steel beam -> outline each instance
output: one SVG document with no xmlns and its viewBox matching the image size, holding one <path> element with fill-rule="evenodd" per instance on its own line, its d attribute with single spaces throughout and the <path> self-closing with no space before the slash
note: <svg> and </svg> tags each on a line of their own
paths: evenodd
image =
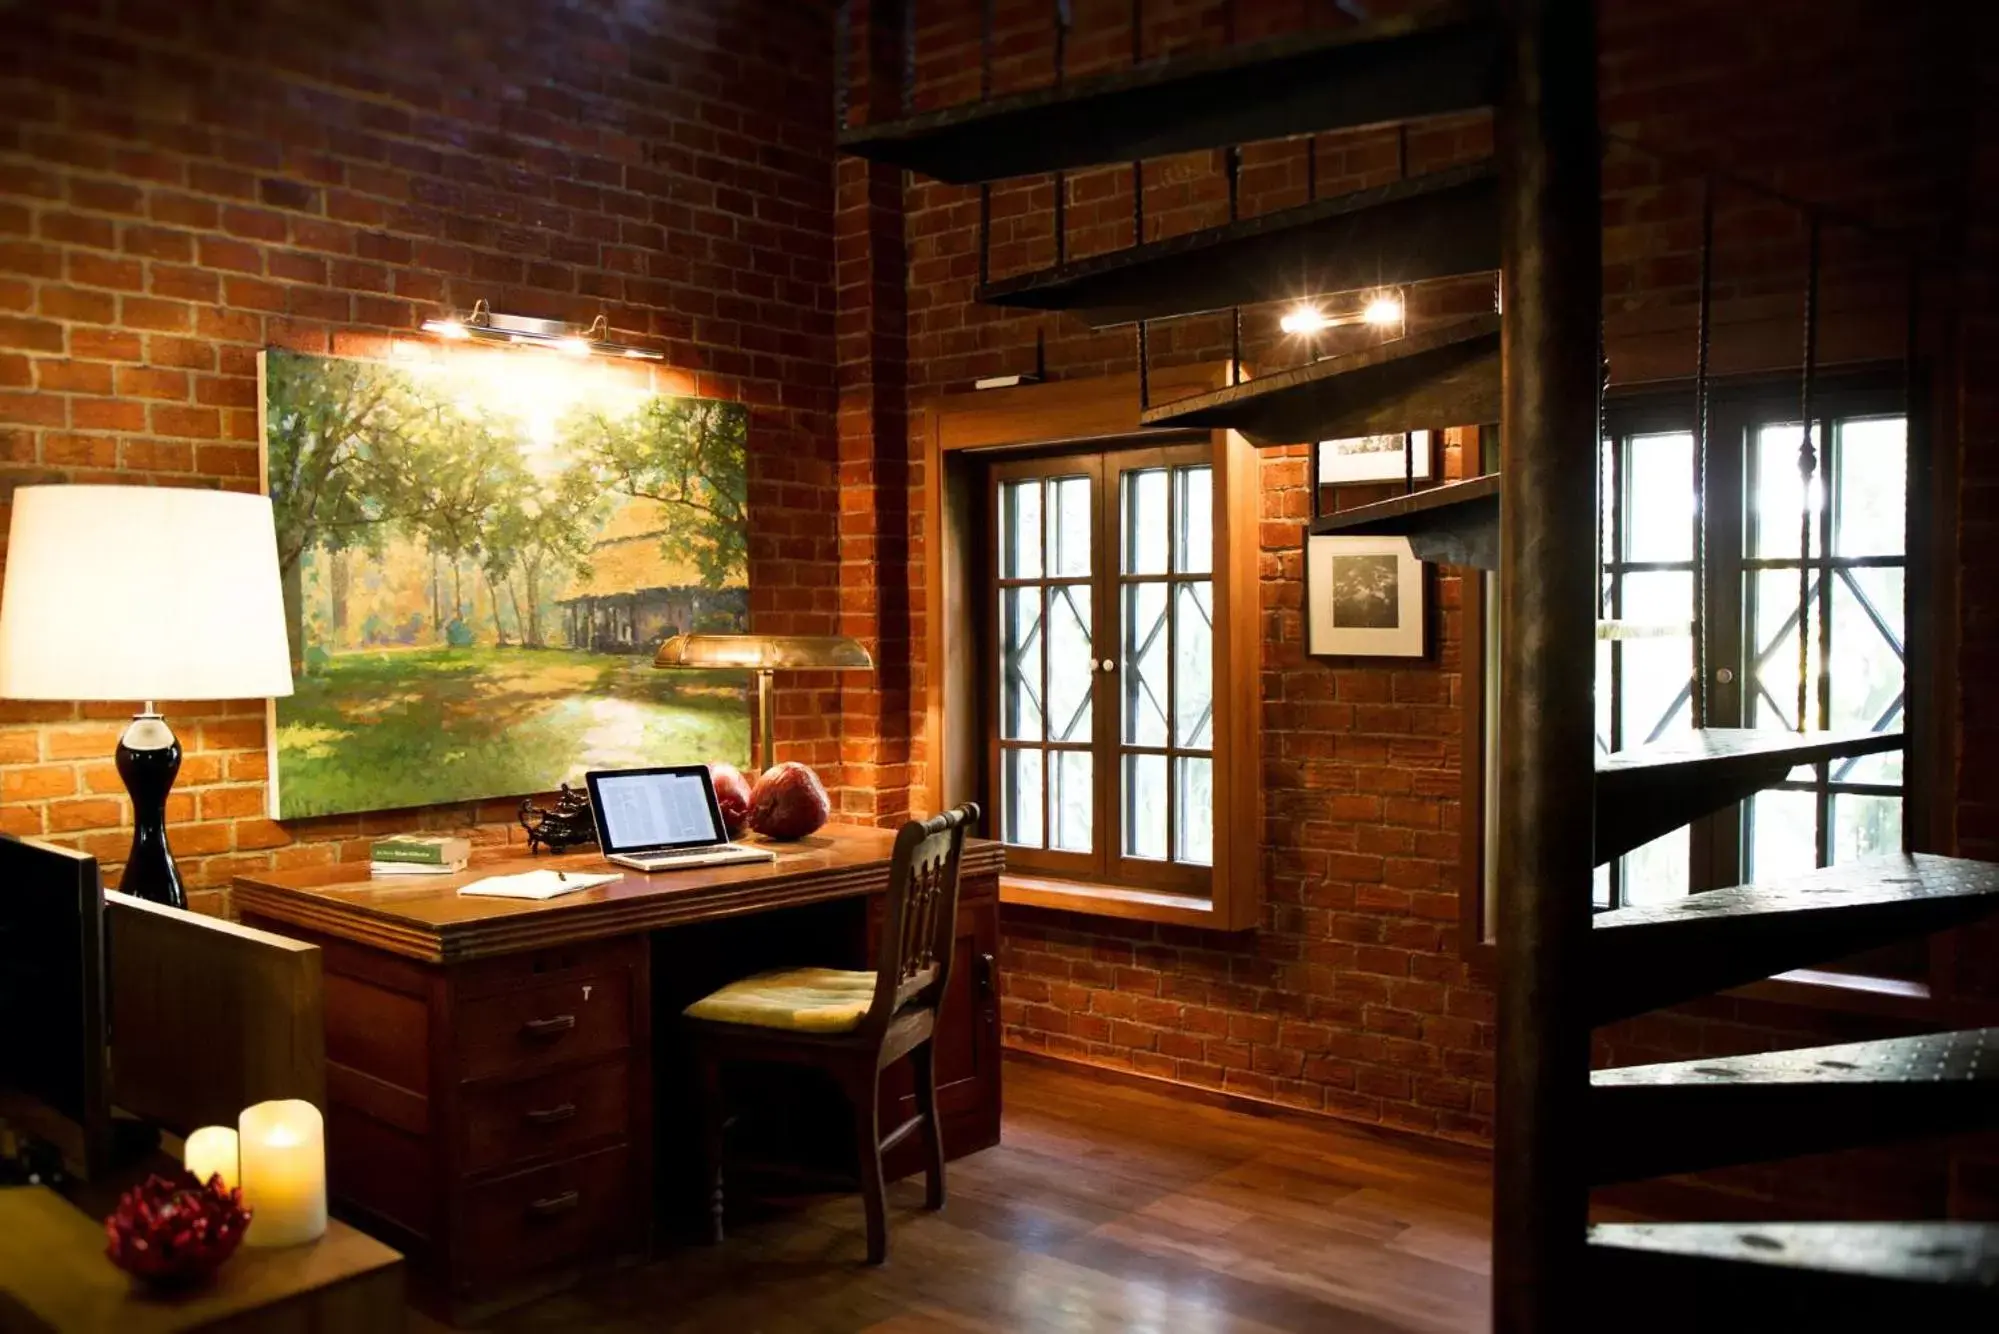
<svg viewBox="0 0 1999 1334">
<path fill-rule="evenodd" d="M 1580 1275 L 1586 1252 L 1587 1183 L 1582 1153 L 1589 1080 L 1586 987 L 1591 898 L 1594 781 L 1592 717 L 1596 599 L 1595 535 L 1601 284 L 1595 4 L 1590 0 L 1507 0 L 1502 4 L 1501 97 L 1495 124 L 1499 166 L 1502 276 L 1501 641 L 1498 921 L 1499 983 L 1493 1301 L 1495 1334 L 1561 1334 L 1585 1327 Z"/>
</svg>

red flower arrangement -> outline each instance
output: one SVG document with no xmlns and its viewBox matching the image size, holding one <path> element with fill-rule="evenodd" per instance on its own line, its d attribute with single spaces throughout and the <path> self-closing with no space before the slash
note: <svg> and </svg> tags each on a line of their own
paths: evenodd
<svg viewBox="0 0 1999 1334">
<path fill-rule="evenodd" d="M 119 1268 L 147 1282 L 162 1286 L 190 1285 L 206 1278 L 235 1252 L 250 1221 L 251 1211 L 243 1205 L 240 1190 L 224 1188 L 219 1173 L 203 1184 L 184 1170 L 171 1176 L 151 1175 L 142 1185 L 123 1194 L 115 1211 L 106 1219 L 107 1257 Z"/>
</svg>

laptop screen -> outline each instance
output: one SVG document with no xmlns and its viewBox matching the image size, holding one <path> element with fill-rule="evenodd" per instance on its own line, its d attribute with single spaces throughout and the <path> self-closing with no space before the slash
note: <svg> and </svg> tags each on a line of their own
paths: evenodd
<svg viewBox="0 0 1999 1334">
<path fill-rule="evenodd" d="M 704 764 L 642 770 L 593 772 L 586 775 L 601 846 L 605 854 L 657 850 L 726 842 L 709 772 Z"/>
</svg>

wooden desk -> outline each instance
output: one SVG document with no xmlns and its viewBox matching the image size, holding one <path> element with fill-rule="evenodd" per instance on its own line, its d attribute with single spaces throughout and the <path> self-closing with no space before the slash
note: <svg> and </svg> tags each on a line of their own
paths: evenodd
<svg viewBox="0 0 1999 1334">
<path fill-rule="evenodd" d="M 329 1177 L 335 1204 L 411 1257 L 420 1299 L 458 1313 L 565 1282 L 582 1263 L 649 1251 L 655 1140 L 673 1144 L 659 1179 L 670 1183 L 692 1155 L 693 1084 L 683 1086 L 674 1016 L 709 989 L 759 968 L 804 962 L 871 967 L 894 832 L 833 826 L 805 841 L 779 845 L 776 863 L 622 875 L 620 880 L 548 902 L 459 897 L 457 887 L 481 876 L 526 869 L 613 870 L 594 852 L 551 858 L 479 861 L 464 875 L 366 880 L 364 867 L 336 866 L 237 878 L 232 895 L 242 921 L 320 945 L 325 986 Z M 968 841 L 953 979 L 938 1038 L 939 1094 L 947 1151 L 954 1156 L 998 1143 L 1000 1094 L 997 970 L 999 844 Z M 884 1093 L 913 1111 L 906 1067 L 884 1073 Z"/>
<path fill-rule="evenodd" d="M 177 1334 L 181 1331 L 285 1332 L 365 1330 L 391 1332 L 406 1326 L 401 1256 L 335 1219 L 322 1239 L 306 1246 L 267 1250 L 243 1245 L 206 1286 L 169 1296 L 148 1291 L 108 1262 L 102 1224 L 43 1187 L 0 1188 L 0 1334 Z"/>
</svg>

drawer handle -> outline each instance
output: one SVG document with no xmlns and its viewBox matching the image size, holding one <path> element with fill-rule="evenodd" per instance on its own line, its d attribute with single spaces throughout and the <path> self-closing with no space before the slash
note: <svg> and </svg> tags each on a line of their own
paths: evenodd
<svg viewBox="0 0 1999 1334">
<path fill-rule="evenodd" d="M 574 1103 L 564 1103 L 550 1108 L 529 1110 L 524 1113 L 524 1120 L 529 1124 L 535 1126 L 549 1126 L 568 1121 L 576 1116 L 578 1109 Z"/>
<path fill-rule="evenodd" d="M 533 1201 L 526 1208 L 530 1216 L 541 1219 L 550 1218 L 575 1210 L 580 1202 L 580 1193 L 574 1189 Z"/>
<path fill-rule="evenodd" d="M 538 1039 L 554 1037 L 575 1029 L 577 1022 L 575 1014 L 561 1014 L 550 1017 L 530 1020 L 524 1023 L 521 1030 L 523 1037 Z"/>
</svg>

